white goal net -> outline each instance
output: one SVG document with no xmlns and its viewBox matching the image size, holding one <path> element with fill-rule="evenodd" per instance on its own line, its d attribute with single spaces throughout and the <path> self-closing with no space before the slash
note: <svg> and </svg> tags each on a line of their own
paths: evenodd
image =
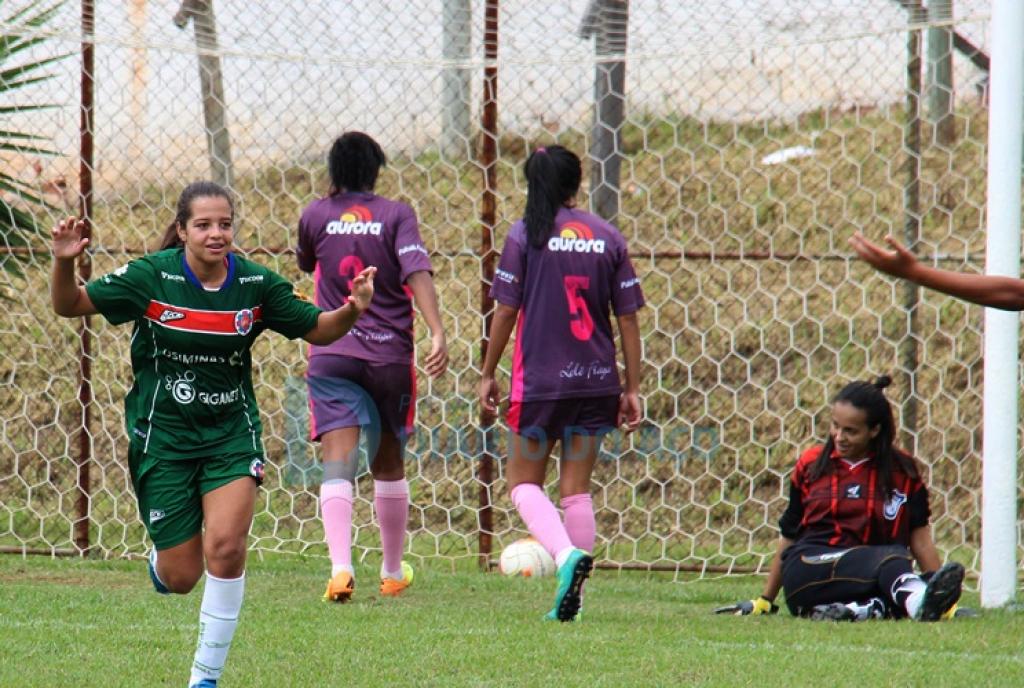
<svg viewBox="0 0 1024 688">
<path fill-rule="evenodd" d="M 240 249 L 310 289 L 294 265 L 295 230 L 301 207 L 326 190 L 325 152 L 343 130 L 362 129 L 382 142 L 390 161 L 377 190 L 412 204 L 430 249 L 452 354 L 451 370 L 439 381 L 420 375 L 417 426 L 406 460 L 413 501 L 409 547 L 415 556 L 471 561 L 490 545 L 494 552 L 523 533 L 503 485 L 501 434 L 486 444 L 476 423 L 475 392 L 481 360 L 486 170 L 493 170 L 495 249 L 524 206 L 522 163 L 532 147 L 560 141 L 585 157 L 584 203 L 613 218 L 626 237 L 649 305 L 642 312 L 644 425 L 633 436 L 610 435 L 593 476 L 600 560 L 610 564 L 711 573 L 764 567 L 773 551 L 790 469 L 803 448 L 824 438 L 827 400 L 847 381 L 891 373 L 904 443 L 926 466 L 939 549 L 977 571 L 980 525 L 981 309 L 884 279 L 851 259 L 846 240 L 855 231 L 906 238 L 924 260 L 963 270 L 980 269 L 984 247 L 988 1 L 892 0 L 720 0 L 701 2 L 411 0 L 407 2 L 129 0 L 96 9 L 92 161 L 92 275 L 101 275 L 155 246 L 184 184 L 202 176 L 227 181 L 238 197 Z M 121 405 L 129 383 L 129 332 L 92 318 L 88 325 L 56 318 L 49 308 L 46 230 L 56 217 L 80 211 L 82 29 L 77 2 L 33 22 L 50 4 L 16 0 L 0 5 L 0 35 L 38 42 L 0 60 L 0 168 L 18 185 L 0 184 L 0 199 L 37 217 L 40 236 L 4 229 L 0 334 L 0 546 L 5 551 L 123 555 L 144 552 L 145 538 L 128 481 Z M 304 347 L 268 334 L 254 348 L 255 381 L 265 425 L 268 471 L 252 533 L 253 547 L 271 551 L 325 553 L 318 515 L 316 448 L 308 442 Z M 378 547 L 365 475 L 357 502 L 355 546 L 364 556 Z M 485 72 L 497 74 L 494 162 L 484 156 Z M 487 7 L 497 7 L 497 59 L 485 59 Z M 22 76 L 4 70 L 55 58 Z M 84 359 L 93 399 L 79 394 Z M 25 201 L 14 189 L 31 190 L 45 205 Z M 491 455 L 493 476 L 480 478 Z"/>
</svg>

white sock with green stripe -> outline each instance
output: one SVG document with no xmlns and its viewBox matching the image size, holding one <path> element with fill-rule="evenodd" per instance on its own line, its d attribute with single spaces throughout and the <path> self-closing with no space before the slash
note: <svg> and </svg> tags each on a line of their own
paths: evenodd
<svg viewBox="0 0 1024 688">
<path fill-rule="evenodd" d="M 221 675 L 229 648 L 236 628 L 244 595 L 245 579 L 244 573 L 237 579 L 221 579 L 207 573 L 203 598 L 200 613 L 198 641 L 191 672 L 190 685 L 205 679 L 217 680 Z"/>
</svg>

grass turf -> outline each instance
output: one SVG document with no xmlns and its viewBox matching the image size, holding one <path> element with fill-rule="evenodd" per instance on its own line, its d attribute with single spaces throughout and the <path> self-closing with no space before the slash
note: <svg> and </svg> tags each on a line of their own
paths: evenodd
<svg viewBox="0 0 1024 688">
<path fill-rule="evenodd" d="M 465 570 L 419 566 L 413 588 L 403 598 L 383 600 L 376 595 L 376 564 L 358 567 L 356 600 L 346 606 L 320 602 L 327 575 L 325 558 L 271 556 L 250 561 L 245 607 L 221 686 L 403 685 L 408 686 L 580 686 L 687 685 L 728 686 L 815 685 L 1018 686 L 1024 673 L 1024 615 L 1006 611 L 985 611 L 979 618 L 925 625 L 908 622 L 820 623 L 790 618 L 712 616 L 714 606 L 757 594 L 761 579 L 745 577 L 678 583 L 662 575 L 598 571 L 589 584 L 582 624 L 545 623 L 541 618 L 553 599 L 554 579 L 512 579 Z M 201 588 L 186 597 L 162 597 L 152 593 L 142 561 L 86 561 L 0 556 L 0 686 L 185 686 L 194 645 Z M 977 596 L 969 593 L 963 603 L 977 608 Z"/>
</svg>

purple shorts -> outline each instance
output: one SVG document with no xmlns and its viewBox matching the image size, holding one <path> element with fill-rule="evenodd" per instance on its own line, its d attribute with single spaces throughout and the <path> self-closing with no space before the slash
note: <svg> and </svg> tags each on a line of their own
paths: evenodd
<svg viewBox="0 0 1024 688">
<path fill-rule="evenodd" d="M 620 395 L 539 401 L 511 402 L 506 418 L 509 428 L 518 435 L 542 440 L 553 439 L 567 439 L 572 435 L 603 435 L 616 430 Z"/>
<path fill-rule="evenodd" d="M 327 354 L 310 357 L 307 375 L 311 416 L 310 435 L 315 441 L 328 431 L 350 427 L 375 426 L 400 438 L 406 438 L 411 434 L 415 417 L 416 395 L 416 377 L 414 364 L 377 363 L 348 356 Z"/>
</svg>

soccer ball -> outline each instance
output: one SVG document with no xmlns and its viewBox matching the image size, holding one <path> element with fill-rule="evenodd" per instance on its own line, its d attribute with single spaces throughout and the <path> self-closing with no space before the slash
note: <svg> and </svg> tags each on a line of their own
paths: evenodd
<svg viewBox="0 0 1024 688">
<path fill-rule="evenodd" d="M 553 574 L 556 568 L 554 560 L 539 542 L 531 537 L 520 539 L 510 544 L 502 551 L 499 562 L 499 569 L 503 574 L 511 576 L 517 575 L 528 577 L 548 576 Z"/>
</svg>

